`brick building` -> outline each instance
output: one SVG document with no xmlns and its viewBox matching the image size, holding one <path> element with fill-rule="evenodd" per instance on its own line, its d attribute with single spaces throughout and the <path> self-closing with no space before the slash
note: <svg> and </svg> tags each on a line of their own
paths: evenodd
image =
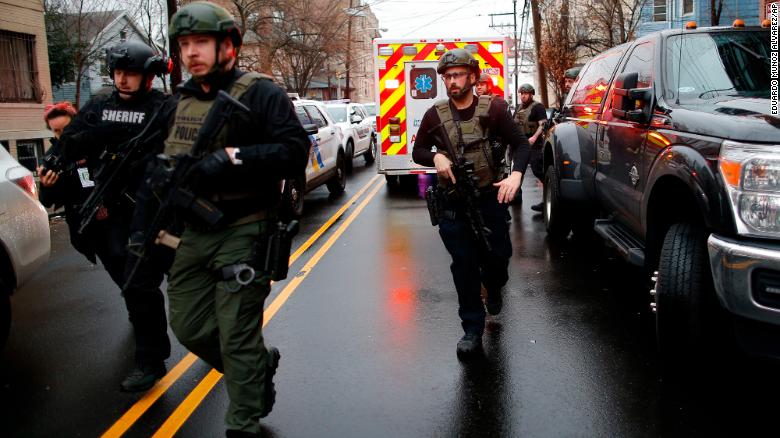
<svg viewBox="0 0 780 438">
<path fill-rule="evenodd" d="M 45 105 L 50 102 L 52 96 L 43 6 L 43 2 L 24 0 L 3 0 L 0 4 L 0 143 L 28 169 L 34 169 L 44 150 L 44 141 L 52 136 L 42 118 Z"/>
</svg>

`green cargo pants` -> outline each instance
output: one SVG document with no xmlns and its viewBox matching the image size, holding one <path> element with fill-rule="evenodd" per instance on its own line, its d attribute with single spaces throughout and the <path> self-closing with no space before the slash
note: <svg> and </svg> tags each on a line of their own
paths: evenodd
<svg viewBox="0 0 780 438">
<path fill-rule="evenodd" d="M 263 304 L 270 291 L 270 278 L 262 277 L 234 292 L 229 292 L 239 286 L 235 279 L 223 280 L 220 271 L 222 267 L 249 261 L 252 255 L 252 245 L 268 225 L 265 220 L 214 231 L 197 231 L 188 229 L 183 233 L 168 280 L 170 324 L 178 340 L 188 349 L 224 375 L 230 403 L 226 416 L 227 428 L 259 434 L 259 417 L 263 410 L 266 368 L 270 356 L 264 344 L 262 333 Z"/>
</svg>

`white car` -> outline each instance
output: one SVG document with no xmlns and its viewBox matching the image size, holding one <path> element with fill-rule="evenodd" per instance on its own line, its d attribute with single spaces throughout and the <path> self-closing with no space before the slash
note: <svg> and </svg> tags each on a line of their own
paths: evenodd
<svg viewBox="0 0 780 438">
<path fill-rule="evenodd" d="M 8 153 L 4 147 L 0 147 L 0 352 L 4 348 L 9 332 L 11 320 L 11 306 L 10 297 L 16 289 L 22 286 L 48 260 L 51 248 L 50 232 L 47 212 L 38 201 L 36 184 L 32 173 L 20 164 Z"/>
<path fill-rule="evenodd" d="M 330 117 L 321 102 L 308 100 L 293 100 L 295 111 L 301 123 L 309 134 L 311 145 L 308 164 L 304 175 L 285 181 L 282 214 L 289 214 L 293 217 L 300 217 L 303 211 L 303 195 L 325 183 L 331 194 L 336 195 L 344 192 L 346 184 L 346 174 L 347 160 L 342 144 L 342 132 Z"/>
<path fill-rule="evenodd" d="M 367 115 L 362 104 L 354 103 L 328 103 L 326 106 L 327 111 L 340 128 L 343 134 L 343 146 L 347 157 L 353 157 L 363 156 L 366 164 L 370 164 L 374 162 L 376 155 L 376 146 L 373 122 L 376 119 Z M 347 161 L 347 171 L 352 172 L 352 158 Z"/>
</svg>

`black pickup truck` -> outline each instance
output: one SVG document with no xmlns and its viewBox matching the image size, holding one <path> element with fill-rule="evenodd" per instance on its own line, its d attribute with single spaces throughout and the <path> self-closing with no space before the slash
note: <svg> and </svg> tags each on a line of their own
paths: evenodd
<svg viewBox="0 0 780 438">
<path fill-rule="evenodd" d="M 647 276 L 662 361 L 677 364 L 713 346 L 713 333 L 732 333 L 747 352 L 780 359 L 780 116 L 771 114 L 770 89 L 770 33 L 768 28 L 716 28 L 673 29 L 654 33 L 606 51 L 585 64 L 545 140 L 544 218 L 548 234 L 557 239 L 595 230 L 604 241 Z"/>
</svg>

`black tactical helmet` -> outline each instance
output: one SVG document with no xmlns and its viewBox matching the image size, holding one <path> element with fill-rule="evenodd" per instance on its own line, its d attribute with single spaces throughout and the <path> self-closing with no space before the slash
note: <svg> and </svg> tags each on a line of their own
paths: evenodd
<svg viewBox="0 0 780 438">
<path fill-rule="evenodd" d="M 160 76 L 168 72 L 168 62 L 166 58 L 160 55 L 155 54 L 154 50 L 144 43 L 137 41 L 126 41 L 114 46 L 106 49 L 106 63 L 108 68 L 109 76 L 113 77 L 115 69 L 119 69 L 131 71 L 140 72 L 146 75 L 150 74 Z"/>
<path fill-rule="evenodd" d="M 232 39 L 233 45 L 237 48 L 241 47 L 242 41 L 241 32 L 234 19 L 227 10 L 217 5 L 207 2 L 195 2 L 187 5 L 178 10 L 171 18 L 169 29 L 169 37 L 171 41 L 171 46 L 175 47 L 176 40 L 179 36 L 197 34 L 212 34 L 223 37 L 228 36 Z"/>
<path fill-rule="evenodd" d="M 581 69 L 581 67 L 574 67 L 567 69 L 564 74 L 564 77 L 570 79 L 576 79 Z"/>
<path fill-rule="evenodd" d="M 533 95 L 535 94 L 535 90 L 533 86 L 531 84 L 525 83 L 519 87 L 519 92 L 522 93 L 529 93 Z"/>
<path fill-rule="evenodd" d="M 479 62 L 474 58 L 472 54 L 465 49 L 459 48 L 452 49 L 443 54 L 439 60 L 437 69 L 437 73 L 442 74 L 450 67 L 459 66 L 464 66 L 470 68 L 475 75 L 479 76 L 480 72 L 479 66 Z"/>
</svg>

